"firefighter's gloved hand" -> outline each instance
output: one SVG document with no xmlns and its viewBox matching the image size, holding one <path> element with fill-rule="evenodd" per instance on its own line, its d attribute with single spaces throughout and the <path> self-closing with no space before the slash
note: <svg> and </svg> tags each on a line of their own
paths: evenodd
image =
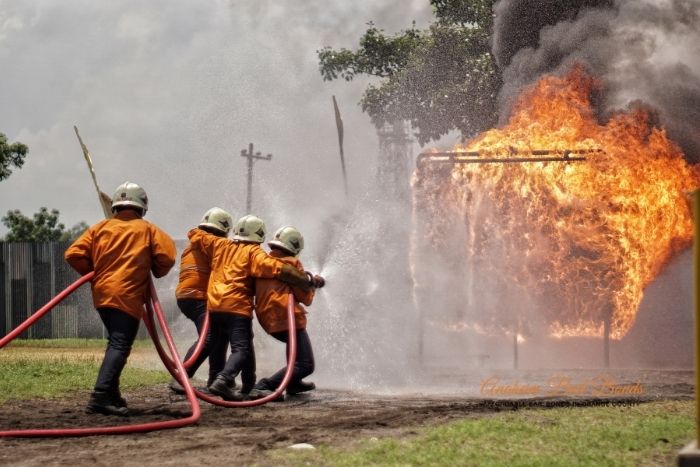
<svg viewBox="0 0 700 467">
<path fill-rule="evenodd" d="M 309 287 L 314 288 L 320 288 L 324 286 L 325 284 L 325 280 L 319 275 L 315 275 L 308 271 L 304 271 L 307 278 Z"/>
<path fill-rule="evenodd" d="M 325 280 L 322 276 L 318 275 L 314 275 L 312 279 L 313 286 L 316 288 L 322 288 L 325 284 Z"/>
<path fill-rule="evenodd" d="M 279 279 L 293 286 L 300 287 L 306 290 L 314 287 L 311 277 L 309 277 L 309 273 L 305 273 L 288 264 L 283 264 L 280 272 Z"/>
<path fill-rule="evenodd" d="M 314 275 L 311 272 L 307 271 L 304 272 L 304 273 L 306 277 L 308 285 L 310 288 L 314 288 L 315 287 L 313 277 L 314 279 Z"/>
</svg>

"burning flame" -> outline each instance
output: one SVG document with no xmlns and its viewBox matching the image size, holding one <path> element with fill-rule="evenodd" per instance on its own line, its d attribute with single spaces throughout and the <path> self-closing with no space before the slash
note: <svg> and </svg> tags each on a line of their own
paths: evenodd
<svg viewBox="0 0 700 467">
<path fill-rule="evenodd" d="M 445 248 L 448 234 L 458 228 L 463 257 L 472 265 L 470 282 L 489 276 L 493 286 L 485 293 L 477 287 L 474 293 L 498 294 L 498 286 L 514 288 L 533 304 L 551 336 L 601 336 L 607 319 L 611 337 L 620 340 L 632 326 L 645 289 L 674 255 L 692 243 L 692 220 L 687 193 L 700 185 L 700 168 L 689 166 L 678 146 L 668 139 L 665 130 L 652 126 L 649 112 L 641 108 L 613 115 L 606 124 L 598 124 L 589 97 L 602 85 L 577 65 L 564 77 L 547 76 L 521 95 L 509 121 L 503 128 L 489 130 L 455 150 L 480 152 L 480 156 L 506 158 L 532 150 L 601 150 L 587 154 L 585 162 L 541 162 L 451 165 L 447 174 L 439 164 L 421 164 L 413 179 L 415 208 L 429 218 L 419 230 L 430 247 Z M 528 326 L 529 317 L 510 312 L 501 317 L 497 308 L 482 307 L 480 319 L 488 326 L 511 330 Z"/>
</svg>

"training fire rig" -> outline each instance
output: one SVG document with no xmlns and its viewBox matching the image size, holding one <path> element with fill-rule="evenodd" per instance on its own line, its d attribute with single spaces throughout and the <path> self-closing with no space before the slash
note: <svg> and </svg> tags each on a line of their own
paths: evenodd
<svg viewBox="0 0 700 467">
<path fill-rule="evenodd" d="M 550 149 L 520 150 L 511 147 L 506 150 L 488 151 L 459 151 L 425 152 L 419 154 L 416 161 L 416 165 L 419 169 L 426 164 L 435 164 L 446 165 L 500 163 L 505 164 L 543 162 L 582 162 L 587 160 L 587 156 L 604 153 L 603 149 Z M 604 323 L 604 362 L 605 368 L 609 368 L 610 356 L 610 315 Z M 514 369 L 518 369 L 518 333 L 513 333 L 513 343 Z"/>
<path fill-rule="evenodd" d="M 417 159 L 417 166 L 427 163 L 446 164 L 457 165 L 455 164 L 510 163 L 543 162 L 577 162 L 587 160 L 584 156 L 604 152 L 600 149 L 570 149 L 554 150 L 550 149 L 534 150 L 518 150 L 514 148 L 508 149 L 510 150 L 493 152 L 489 151 L 456 151 L 434 152 L 424 152 L 420 154 Z"/>
</svg>

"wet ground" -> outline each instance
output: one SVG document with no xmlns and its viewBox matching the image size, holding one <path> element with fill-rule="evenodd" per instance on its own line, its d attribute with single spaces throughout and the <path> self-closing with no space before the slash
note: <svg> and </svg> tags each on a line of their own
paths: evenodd
<svg viewBox="0 0 700 467">
<path fill-rule="evenodd" d="M 272 464 L 265 451 L 301 443 L 346 446 L 361 438 L 411 436 L 421 426 L 438 424 L 459 418 L 482 417 L 498 411 L 531 407 L 584 406 L 604 404 L 634 404 L 663 399 L 689 399 L 693 397 L 693 373 L 689 371 L 647 371 L 635 370 L 606 372 L 574 371 L 503 372 L 472 377 L 461 386 L 458 376 L 453 383 L 463 388 L 439 393 L 374 394 L 320 389 L 311 394 L 295 396 L 282 403 L 272 403 L 265 406 L 245 409 L 226 409 L 202 403 L 202 418 L 196 426 L 141 434 L 78 438 L 0 439 L 0 465 L 71 465 L 221 465 L 234 462 L 238 465 Z M 184 398 L 170 395 L 165 384 L 125 393 L 133 413 L 127 420 L 83 413 L 88 395 L 85 391 L 72 397 L 51 401 L 14 401 L 0 405 L 0 429 L 107 426 L 113 423 L 139 423 L 188 416 L 188 407 Z M 620 393 L 604 395 L 592 393 L 604 386 L 622 388 Z M 569 394 L 550 394 L 553 380 L 560 388 L 571 387 Z M 479 395 L 481 388 L 504 393 L 498 396 Z M 495 378 L 500 382 L 484 386 L 483 381 Z M 507 396 L 508 391 L 524 394 Z"/>
</svg>

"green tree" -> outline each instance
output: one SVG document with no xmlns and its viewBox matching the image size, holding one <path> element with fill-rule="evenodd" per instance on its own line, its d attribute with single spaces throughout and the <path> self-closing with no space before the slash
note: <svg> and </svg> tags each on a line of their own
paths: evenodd
<svg viewBox="0 0 700 467">
<path fill-rule="evenodd" d="M 5 236 L 4 241 L 11 242 L 39 242 L 65 240 L 72 240 L 76 238 L 89 227 L 86 223 L 82 221 L 66 231 L 65 225 L 58 221 L 59 211 L 55 209 L 49 210 L 45 207 L 41 207 L 39 211 L 33 215 L 33 218 L 26 217 L 18 210 L 11 210 L 1 219 L 3 223 L 9 230 L 8 234 Z"/>
<path fill-rule="evenodd" d="M 10 144 L 8 143 L 6 135 L 0 132 L 0 181 L 1 181 L 9 177 L 12 173 L 12 167 L 21 168 L 24 162 L 24 159 L 28 151 L 28 147 L 21 143 L 17 142 Z"/>
<path fill-rule="evenodd" d="M 387 35 L 370 22 L 357 50 L 324 48 L 318 51 L 320 70 L 324 80 L 344 79 L 349 81 L 359 74 L 370 75 L 382 78 L 381 84 L 367 87 L 360 103 L 363 110 L 368 113 L 376 127 L 399 120 L 410 120 L 420 144 L 424 144 L 456 129 L 466 138 L 493 126 L 497 121 L 497 93 L 502 81 L 491 51 L 489 38 L 493 22 L 492 7 L 495 0 L 430 0 L 437 20 L 426 30 L 420 30 L 413 26 L 394 35 Z"/>
<path fill-rule="evenodd" d="M 73 241 L 82 235 L 89 227 L 89 226 L 85 221 L 81 221 L 70 228 L 64 231 L 60 238 L 61 241 Z"/>
</svg>

